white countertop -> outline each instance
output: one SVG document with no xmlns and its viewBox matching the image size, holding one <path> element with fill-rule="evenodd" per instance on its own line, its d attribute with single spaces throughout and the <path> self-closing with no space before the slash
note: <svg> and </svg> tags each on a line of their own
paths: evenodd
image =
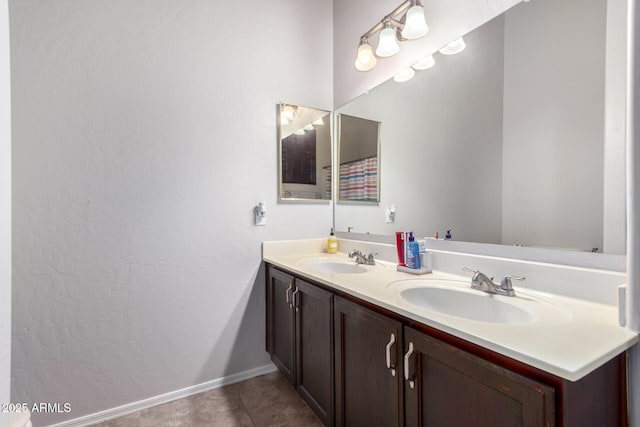
<svg viewBox="0 0 640 427">
<path fill-rule="evenodd" d="M 539 292 L 515 286 L 516 298 L 529 298 L 549 303 L 558 309 L 551 311 L 548 317 L 544 314 L 529 324 L 499 324 L 476 321 L 444 314 L 408 303 L 399 296 L 399 291 L 413 280 L 452 279 L 451 286 L 468 289 L 469 276 L 461 276 L 435 271 L 431 274 L 416 276 L 396 271 L 395 264 L 379 260 L 375 266 L 363 266 L 369 272 L 350 274 L 321 273 L 304 266 L 306 261 L 318 258 L 340 261 L 351 261 L 344 253 L 332 254 L 323 253 L 320 245 L 314 245 L 314 252 L 296 250 L 297 243 L 291 241 L 291 250 L 282 250 L 281 244 L 276 248 L 263 246 L 263 261 L 314 281 L 347 293 L 401 315 L 571 381 L 578 380 L 638 342 L 638 334 L 619 326 L 617 307 L 579 299 Z M 409 281 L 393 283 L 405 279 Z"/>
</svg>

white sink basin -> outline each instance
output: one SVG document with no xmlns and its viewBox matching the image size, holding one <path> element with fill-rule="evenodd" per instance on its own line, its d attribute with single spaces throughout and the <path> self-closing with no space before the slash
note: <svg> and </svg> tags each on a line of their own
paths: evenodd
<svg viewBox="0 0 640 427">
<path fill-rule="evenodd" d="M 478 321 L 494 323 L 523 324 L 532 322 L 535 318 L 533 314 L 522 308 L 505 301 L 498 296 L 475 290 L 468 291 L 441 287 L 415 287 L 401 291 L 400 296 L 408 302 L 435 311 L 449 315 Z"/>
<path fill-rule="evenodd" d="M 570 319 L 571 315 L 567 310 L 552 303 L 519 291 L 513 297 L 491 294 L 470 288 L 469 283 L 456 280 L 432 279 L 410 279 L 393 282 L 387 287 L 394 292 L 400 300 L 416 307 L 464 319 L 495 324 L 514 325 L 523 325 L 539 321 L 550 322 L 556 322 Z"/>
<path fill-rule="evenodd" d="M 325 258 L 319 258 L 321 259 L 316 259 L 304 261 L 300 264 L 304 267 L 315 272 L 322 273 L 350 274 L 365 273 L 368 271 L 364 266 L 356 264 L 353 261 L 349 262 L 336 260 L 332 260 Z"/>
</svg>

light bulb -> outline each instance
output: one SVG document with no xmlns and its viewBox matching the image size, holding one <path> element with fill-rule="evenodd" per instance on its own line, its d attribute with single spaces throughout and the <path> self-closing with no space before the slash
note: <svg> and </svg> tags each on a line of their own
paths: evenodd
<svg viewBox="0 0 640 427">
<path fill-rule="evenodd" d="M 396 37 L 396 33 L 389 22 L 387 22 L 384 29 L 380 32 L 378 45 L 376 51 L 376 55 L 380 57 L 389 57 L 399 52 L 400 48 L 397 41 Z"/>
<path fill-rule="evenodd" d="M 435 64 L 435 60 L 432 54 L 421 59 L 411 66 L 416 70 L 425 70 L 434 66 Z"/>
<path fill-rule="evenodd" d="M 401 83 L 401 82 L 405 82 L 411 79 L 415 74 L 415 72 L 413 68 L 409 67 L 394 76 L 394 81 Z"/>
<path fill-rule="evenodd" d="M 282 117 L 281 115 L 281 119 L 280 123 L 282 126 L 286 126 L 290 124 L 290 121 L 283 115 Z"/>
<path fill-rule="evenodd" d="M 465 49 L 466 45 L 463 39 L 463 37 L 461 37 L 450 43 L 446 46 L 439 50 L 439 52 L 445 55 L 452 55 L 457 54 L 461 52 Z"/>
<path fill-rule="evenodd" d="M 355 68 L 360 71 L 368 71 L 372 69 L 377 63 L 375 56 L 371 47 L 366 39 L 361 41 L 358 48 L 357 57 L 355 63 Z"/>
<path fill-rule="evenodd" d="M 423 6 L 418 5 L 414 5 L 407 11 L 405 19 L 405 24 L 401 32 L 402 37 L 411 40 L 420 38 L 426 35 L 429 30 L 429 28 L 426 22 Z"/>
</svg>

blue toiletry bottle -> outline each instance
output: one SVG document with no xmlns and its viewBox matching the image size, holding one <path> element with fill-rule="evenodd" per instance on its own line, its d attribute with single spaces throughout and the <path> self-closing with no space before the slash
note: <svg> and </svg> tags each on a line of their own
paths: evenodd
<svg viewBox="0 0 640 427">
<path fill-rule="evenodd" d="M 452 240 L 451 229 L 447 230 L 445 237 L 445 240 Z"/>
<path fill-rule="evenodd" d="M 419 243 L 414 241 L 412 233 L 409 238 L 408 248 L 407 253 L 407 267 L 415 269 L 420 269 L 420 253 Z"/>
</svg>

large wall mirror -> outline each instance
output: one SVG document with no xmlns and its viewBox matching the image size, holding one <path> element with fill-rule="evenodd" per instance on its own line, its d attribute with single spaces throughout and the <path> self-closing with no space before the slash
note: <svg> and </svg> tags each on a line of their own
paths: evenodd
<svg viewBox="0 0 640 427">
<path fill-rule="evenodd" d="M 611 13 L 612 7 L 625 7 L 622 2 L 599 0 L 536 0 L 520 4 L 463 37 L 467 48 L 455 55 L 434 54 L 435 66 L 417 72 L 412 80 L 399 84 L 391 79 L 337 110 L 337 114 L 380 120 L 381 161 L 380 206 L 340 204 L 335 206 L 336 230 L 388 235 L 400 230 L 413 230 L 417 236 L 442 236 L 451 228 L 453 240 L 616 254 L 625 254 L 625 171 L 624 140 L 626 11 Z M 386 223 L 386 210 L 395 206 L 395 223 Z"/>
<path fill-rule="evenodd" d="M 279 202 L 316 203 L 329 203 L 332 197 L 331 170 L 331 112 L 282 102 L 278 106 L 278 124 Z"/>
<path fill-rule="evenodd" d="M 379 204 L 380 175 L 379 171 L 380 165 L 380 122 L 374 120 L 342 114 L 337 114 L 338 152 L 338 203 Z"/>
</svg>

